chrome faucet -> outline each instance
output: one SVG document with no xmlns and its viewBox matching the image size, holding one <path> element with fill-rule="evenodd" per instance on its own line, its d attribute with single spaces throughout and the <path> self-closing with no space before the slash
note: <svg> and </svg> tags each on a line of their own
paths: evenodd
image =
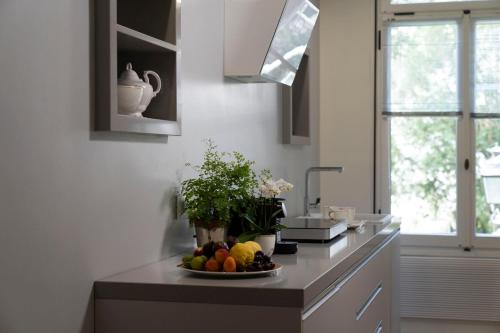
<svg viewBox="0 0 500 333">
<path fill-rule="evenodd" d="M 309 209 L 312 205 L 316 205 L 309 202 L 309 177 L 311 172 L 332 171 L 338 172 L 340 173 L 342 172 L 344 168 L 336 166 L 331 166 L 333 167 L 311 167 L 307 169 L 305 176 L 305 188 L 304 209 L 304 216 L 309 216 Z"/>
</svg>

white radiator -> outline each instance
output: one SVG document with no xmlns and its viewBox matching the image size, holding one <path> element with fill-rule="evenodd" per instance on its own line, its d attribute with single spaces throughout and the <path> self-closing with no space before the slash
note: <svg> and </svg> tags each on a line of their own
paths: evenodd
<svg viewBox="0 0 500 333">
<path fill-rule="evenodd" d="M 401 290 L 400 311 L 401 317 L 433 318 L 440 319 L 474 320 L 489 321 L 500 321 L 500 259 L 421 257 L 401 256 Z"/>
</svg>

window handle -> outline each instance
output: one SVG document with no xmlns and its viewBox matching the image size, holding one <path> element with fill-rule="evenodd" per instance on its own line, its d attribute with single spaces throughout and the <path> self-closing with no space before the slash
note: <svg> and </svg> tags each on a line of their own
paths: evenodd
<svg viewBox="0 0 500 333">
<path fill-rule="evenodd" d="M 469 159 L 465 159 L 464 166 L 465 170 L 469 170 L 470 164 L 470 163 Z"/>
</svg>

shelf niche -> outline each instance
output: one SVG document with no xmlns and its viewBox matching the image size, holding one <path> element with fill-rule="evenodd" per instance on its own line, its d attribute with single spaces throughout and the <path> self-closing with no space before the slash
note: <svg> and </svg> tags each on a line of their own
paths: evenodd
<svg viewBox="0 0 500 333">
<path fill-rule="evenodd" d="M 310 60 L 309 53 L 307 50 L 302 59 L 293 84 L 291 87 L 283 87 L 283 144 L 306 145 L 311 144 L 310 125 Z"/>
<path fill-rule="evenodd" d="M 117 23 L 121 25 L 158 39 L 175 45 L 177 41 L 176 36 L 176 0 L 148 0 L 144 1 L 134 0 L 117 0 Z"/>
<path fill-rule="evenodd" d="M 133 68 L 143 80 L 144 79 L 142 73 L 147 70 L 153 70 L 161 77 L 162 88 L 156 97 L 152 99 L 150 104 L 147 109 L 143 114 L 144 117 L 163 120 L 176 121 L 177 117 L 176 111 L 177 107 L 176 66 L 176 52 L 146 52 L 122 48 L 119 39 L 118 44 L 117 73 L 121 73 L 129 62 L 133 64 Z M 156 88 L 156 84 L 155 80 L 151 80 L 151 84 Z M 152 64 L 156 64 L 154 68 L 151 68 Z"/>
<path fill-rule="evenodd" d="M 179 98 L 180 42 L 180 3 L 174 0 L 169 1 L 161 0 L 138 1 L 134 0 L 100 0 L 96 5 L 96 103 L 95 130 L 167 135 L 181 135 L 181 114 Z M 149 105 L 142 117 L 127 116 L 118 114 L 117 87 L 118 78 L 128 62 L 143 80 L 143 72 L 147 70 L 155 71 L 160 76 L 162 83 L 162 89 Z M 152 86 L 156 85 L 155 80 L 151 80 Z"/>
</svg>

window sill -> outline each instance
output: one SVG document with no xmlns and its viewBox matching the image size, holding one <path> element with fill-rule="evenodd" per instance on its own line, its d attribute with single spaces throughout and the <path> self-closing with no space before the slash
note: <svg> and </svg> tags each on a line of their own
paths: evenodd
<svg viewBox="0 0 500 333">
<path fill-rule="evenodd" d="M 500 248 L 482 248 L 472 247 L 470 251 L 465 251 L 464 248 L 456 246 L 453 247 L 449 246 L 434 246 L 412 245 L 406 245 L 402 244 L 400 251 L 401 256 L 418 256 L 441 257 L 455 257 L 478 258 L 500 258 Z"/>
</svg>

